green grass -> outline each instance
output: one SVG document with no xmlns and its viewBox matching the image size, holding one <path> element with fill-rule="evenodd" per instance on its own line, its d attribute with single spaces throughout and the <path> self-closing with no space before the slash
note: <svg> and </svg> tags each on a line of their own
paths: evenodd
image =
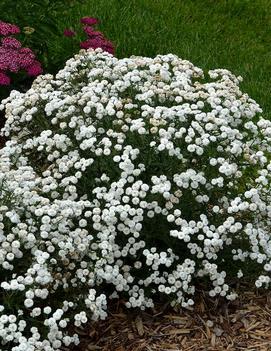
<svg viewBox="0 0 271 351">
<path fill-rule="evenodd" d="M 73 0 L 73 7 L 66 6 L 59 14 L 55 13 L 54 18 L 55 24 L 58 29 L 52 28 L 52 35 L 46 34 L 49 58 L 55 60 L 56 64 L 51 70 L 58 69 L 61 64 L 61 58 L 67 54 L 67 38 L 63 38 L 60 34 L 66 26 L 75 26 L 81 16 L 92 16 L 100 18 L 101 22 L 99 29 L 105 33 L 107 37 L 113 41 L 117 47 L 116 56 L 123 57 L 133 55 L 154 56 L 159 53 L 172 53 L 189 60 L 203 69 L 222 68 L 228 68 L 237 75 L 242 75 L 244 79 L 242 88 L 263 107 L 265 117 L 271 116 L 270 80 L 271 62 L 271 0 L 83 0 L 79 1 Z M 33 7 L 33 14 L 30 7 L 24 22 L 28 21 L 28 25 L 34 25 L 37 33 L 43 28 L 35 23 L 37 8 Z M 44 24 L 47 18 L 43 18 Z M 36 1 L 32 0 L 31 4 Z"/>
<path fill-rule="evenodd" d="M 116 56 L 121 57 L 133 55 L 153 56 L 157 54 L 173 53 L 195 64 L 204 69 L 221 68 L 228 68 L 237 75 L 242 75 L 244 79 L 241 87 L 262 106 L 265 115 L 271 117 L 271 82 L 270 78 L 271 70 L 271 0 L 94 0 L 89 0 L 86 4 L 81 6 L 80 14 L 95 16 L 101 19 L 100 29 L 117 45 Z"/>
</svg>

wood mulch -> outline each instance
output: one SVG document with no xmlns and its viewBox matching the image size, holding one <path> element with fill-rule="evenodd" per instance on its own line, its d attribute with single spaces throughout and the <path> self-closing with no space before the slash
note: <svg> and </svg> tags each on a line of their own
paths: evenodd
<svg viewBox="0 0 271 351">
<path fill-rule="evenodd" d="M 80 336 L 82 341 L 80 346 L 66 351 L 220 351 L 224 350 L 237 351 L 245 350 L 250 351 L 271 351 L 271 290 L 260 294 L 256 292 L 244 292 L 240 298 L 233 302 L 227 302 L 219 299 L 214 301 L 202 293 L 196 302 L 194 310 L 174 310 L 165 305 L 161 305 L 152 310 L 146 312 L 127 310 L 121 302 L 111 306 L 109 316 L 105 321 L 93 322 L 85 328 L 75 330 Z"/>
</svg>

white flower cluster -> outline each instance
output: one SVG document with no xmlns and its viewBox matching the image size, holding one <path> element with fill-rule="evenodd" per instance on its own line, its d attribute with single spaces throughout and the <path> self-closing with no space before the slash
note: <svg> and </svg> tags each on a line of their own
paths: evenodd
<svg viewBox="0 0 271 351">
<path fill-rule="evenodd" d="M 10 140 L 0 152 L 0 267 L 1 273 L 0 296 L 0 338 L 3 351 L 53 351 L 79 342 L 77 334 L 69 335 L 70 325 L 79 327 L 90 319 L 106 318 L 107 300 L 120 297 L 126 300 L 127 307 L 138 307 L 142 309 L 153 306 L 153 299 L 159 292 L 176 304 L 186 307 L 192 305 L 196 284 L 209 279 L 210 296 L 220 295 L 233 300 L 236 295 L 229 285 L 232 278 L 242 279 L 256 271 L 255 282 L 258 287 L 270 285 L 271 274 L 271 214 L 270 191 L 271 122 L 259 117 L 261 109 L 249 96 L 241 92 L 238 85 L 240 80 L 226 70 L 212 70 L 205 80 L 202 70 L 172 54 L 153 58 L 136 57 L 118 59 L 98 49 L 94 51 L 83 51 L 67 62 L 65 68 L 54 77 L 50 75 L 38 76 L 30 90 L 23 94 L 13 90 L 0 107 L 5 108 L 7 120 L 3 132 Z"/>
</svg>

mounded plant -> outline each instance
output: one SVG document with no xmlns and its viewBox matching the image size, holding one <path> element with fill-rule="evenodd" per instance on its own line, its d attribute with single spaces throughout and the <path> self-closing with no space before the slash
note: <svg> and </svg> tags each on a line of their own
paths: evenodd
<svg viewBox="0 0 271 351">
<path fill-rule="evenodd" d="M 240 78 L 223 69 L 212 70 L 205 76 L 200 68 L 171 54 L 153 58 L 137 57 L 118 59 L 99 50 L 82 51 L 67 62 L 65 68 L 55 75 L 38 76 L 30 90 L 25 93 L 14 91 L 2 103 L 7 119 L 3 132 L 10 140 L 0 152 L 0 254 L 1 276 L 0 336 L 3 350 L 21 351 L 38 350 L 51 351 L 79 340 L 77 335 L 69 335 L 70 325 L 80 326 L 90 319 L 106 318 L 107 299 L 122 297 L 128 307 L 153 307 L 155 295 L 161 294 L 174 303 L 186 307 L 192 305 L 197 282 L 204 282 L 211 296 L 221 295 L 230 300 L 237 296 L 231 285 L 232 279 L 254 279 L 257 287 L 268 287 L 270 282 L 271 258 L 270 225 L 271 210 L 270 199 L 270 148 L 271 122 L 262 118 L 259 105 L 239 88 Z"/>
</svg>

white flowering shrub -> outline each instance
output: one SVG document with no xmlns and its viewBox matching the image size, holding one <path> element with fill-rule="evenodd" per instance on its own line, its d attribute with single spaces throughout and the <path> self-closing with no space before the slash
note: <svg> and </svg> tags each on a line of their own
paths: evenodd
<svg viewBox="0 0 271 351">
<path fill-rule="evenodd" d="M 56 76 L 46 75 L 38 77 L 30 90 L 23 94 L 15 91 L 0 106 L 6 109 L 7 122 L 2 132 L 11 139 L 0 152 L 0 257 L 1 275 L 0 338 L 3 351 L 52 351 L 78 342 L 78 335 L 70 333 L 72 325 L 79 326 L 91 319 L 105 318 L 108 299 L 121 297 L 129 307 L 153 307 L 153 298 L 159 294 L 184 307 L 191 306 L 197 282 L 205 282 L 211 296 L 220 295 L 232 300 L 236 295 L 231 286 L 232 279 L 253 278 L 257 287 L 268 287 L 270 282 L 271 260 L 270 148 L 271 122 L 260 117 L 261 108 L 248 95 L 241 92 L 238 78 L 226 70 L 212 70 L 205 78 L 202 70 L 172 54 L 154 58 L 132 57 L 128 59 L 118 59 L 99 50 L 84 51 L 72 58 Z"/>
</svg>

